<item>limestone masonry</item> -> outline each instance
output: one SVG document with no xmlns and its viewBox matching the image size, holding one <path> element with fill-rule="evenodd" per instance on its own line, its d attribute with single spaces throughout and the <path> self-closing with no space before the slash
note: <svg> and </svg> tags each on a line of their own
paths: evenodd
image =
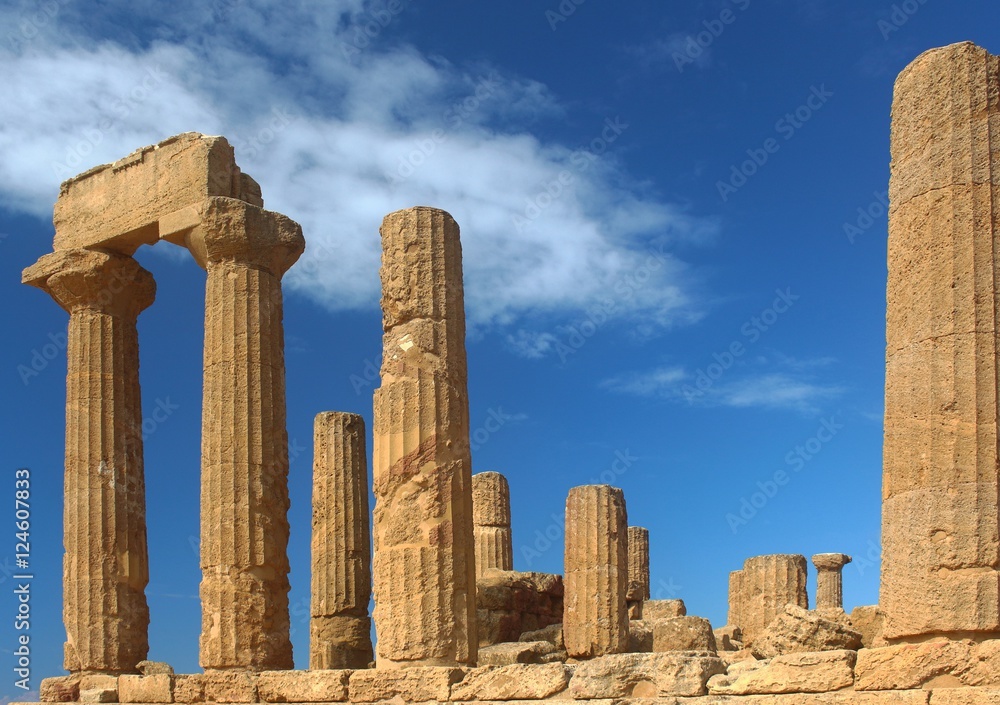
<svg viewBox="0 0 1000 705">
<path fill-rule="evenodd" d="M 997 234 L 1000 208 L 1000 59 L 969 42 L 924 52 L 898 77 L 892 109 L 881 585 L 880 603 L 843 611 L 843 553 L 815 553 L 816 594 L 810 610 L 805 555 L 750 556 L 728 579 L 728 624 L 715 626 L 686 610 L 683 600 L 650 600 L 650 560 L 659 547 L 642 526 L 630 526 L 623 490 L 602 484 L 570 488 L 566 501 L 563 575 L 514 571 L 510 484 L 500 472 L 471 473 L 462 253 L 458 224 L 446 211 L 422 206 L 387 214 L 381 226 L 383 345 L 381 383 L 373 398 L 372 477 L 368 480 L 366 426 L 359 415 L 331 410 L 316 415 L 312 507 L 312 555 L 309 670 L 293 671 L 288 598 L 288 476 L 282 278 L 307 246 L 298 224 L 264 208 L 259 185 L 238 168 L 227 140 L 187 132 L 66 181 L 54 208 L 54 251 L 23 271 L 23 282 L 44 290 L 68 313 L 63 605 L 65 674 L 41 681 L 41 702 L 136 703 L 374 703 L 588 701 L 700 705 L 1000 705 L 1000 443 Z M 131 257 L 138 248 L 164 241 L 185 248 L 206 274 L 201 487 L 201 674 L 175 674 L 170 665 L 148 661 L 148 556 L 137 319 L 155 300 L 155 279 Z"/>
</svg>

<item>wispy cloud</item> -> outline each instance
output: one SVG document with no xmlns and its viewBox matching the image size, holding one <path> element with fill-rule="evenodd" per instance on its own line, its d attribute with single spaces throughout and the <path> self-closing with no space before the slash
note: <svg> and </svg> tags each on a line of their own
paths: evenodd
<svg viewBox="0 0 1000 705">
<path fill-rule="evenodd" d="M 818 402 L 837 397 L 843 391 L 838 387 L 812 382 L 783 373 L 774 373 L 744 378 L 719 387 L 715 394 L 719 405 L 742 408 L 791 409 L 806 413 L 814 413 L 818 411 Z"/>
<path fill-rule="evenodd" d="M 600 387 L 619 393 L 637 396 L 660 396 L 671 397 L 679 385 L 688 378 L 688 373 L 681 367 L 661 367 L 642 373 L 624 374 L 607 379 L 602 382 Z"/>
<path fill-rule="evenodd" d="M 611 149 L 596 159 L 581 155 L 581 145 L 542 140 L 533 135 L 532 124 L 561 115 L 565 109 L 542 83 L 486 65 L 460 66 L 392 40 L 393 23 L 406 23 L 409 10 L 373 21 L 377 6 L 349 0 L 288 5 L 271 0 L 221 0 L 211 7 L 184 0 L 169 4 L 112 0 L 83 14 L 68 2 L 44 32 L 22 46 L 0 48 L 0 91 L 9 98 L 0 104 L 0 207 L 49 219 L 60 180 L 182 131 L 230 136 L 240 166 L 262 183 L 265 205 L 302 223 L 308 244 L 306 255 L 287 277 L 288 286 L 333 310 L 372 307 L 378 300 L 379 227 L 383 214 L 422 203 L 451 211 L 462 228 L 468 316 L 472 327 L 509 326 L 530 316 L 570 320 L 593 305 L 620 280 L 640 268 L 649 244 L 700 241 L 713 235 L 717 225 L 657 196 L 630 177 Z M 666 325 L 691 319 L 690 268 L 668 250 L 663 265 L 641 294 L 621 303 L 619 315 Z M 567 170 L 574 179 L 529 226 L 515 228 L 513 219 Z M 594 138 L 600 136 L 606 121 L 629 116 L 594 115 Z M 156 27 L 155 36 L 129 36 L 126 27 Z M 0 10 L 0 19 L 16 27 L 18 9 Z M 522 342 L 529 354 L 546 342 Z"/>
<path fill-rule="evenodd" d="M 840 385 L 817 378 L 816 371 L 836 362 L 831 358 L 797 359 L 774 352 L 770 357 L 760 356 L 726 375 L 710 379 L 701 371 L 694 373 L 679 365 L 666 365 L 645 371 L 622 374 L 603 380 L 600 386 L 615 393 L 663 399 L 673 402 L 706 406 L 779 410 L 790 410 L 806 414 L 818 413 L 820 403 L 840 396 L 844 390 Z"/>
</svg>

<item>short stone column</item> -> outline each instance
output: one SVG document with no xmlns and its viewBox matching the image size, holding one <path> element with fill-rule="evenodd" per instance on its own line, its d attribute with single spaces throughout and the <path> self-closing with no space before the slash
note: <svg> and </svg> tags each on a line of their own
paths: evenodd
<svg viewBox="0 0 1000 705">
<path fill-rule="evenodd" d="M 373 658 L 368 609 L 371 594 L 371 568 L 369 494 L 364 421 L 360 415 L 338 412 L 320 413 L 315 419 L 312 509 L 310 659 L 310 670 L 366 669 Z"/>
<path fill-rule="evenodd" d="M 288 607 L 288 445 L 286 419 L 284 343 L 281 277 L 305 249 L 300 227 L 289 218 L 234 199 L 218 197 L 207 200 L 200 224 L 187 236 L 186 244 L 200 265 L 207 269 L 205 325 L 201 508 L 202 630 L 200 641 L 200 665 L 206 669 L 276 670 L 293 668 Z"/>
<path fill-rule="evenodd" d="M 1000 491 L 1000 410 L 998 338 L 1000 275 L 997 245 L 1000 229 L 1000 59 L 970 42 L 927 51 L 907 67 L 896 81 L 892 111 L 891 162 L 886 333 L 886 359 L 880 607 L 885 614 L 884 635 L 887 640 L 905 642 L 942 637 L 988 639 L 1000 638 L 1000 511 L 997 504 Z"/>
<path fill-rule="evenodd" d="M 507 479 L 499 472 L 483 472 L 472 476 L 473 510 L 473 519 L 475 543 L 476 573 L 477 578 L 482 576 L 487 570 L 513 571 L 513 555 L 509 487 Z"/>
<path fill-rule="evenodd" d="M 778 614 L 783 612 L 786 604 L 793 604 L 808 610 L 807 575 L 807 563 L 805 557 L 800 555 L 779 554 L 753 557 L 745 562 L 739 582 L 741 590 L 740 609 L 741 627 L 745 643 L 749 643 L 763 632 Z"/>
<path fill-rule="evenodd" d="M 155 283 L 151 275 L 129 256 L 72 248 L 48 254 L 24 272 L 23 282 L 46 290 L 70 315 L 67 343 L 67 389 L 64 491 L 64 619 L 67 635 L 64 651 L 64 667 L 71 672 L 130 673 L 147 656 L 149 613 L 144 591 L 148 581 L 148 561 L 137 316 L 155 300 Z"/>
<path fill-rule="evenodd" d="M 628 560 L 628 575 L 627 600 L 629 619 L 642 619 L 642 609 L 644 601 L 650 599 L 649 531 L 644 527 L 630 526 L 627 530 Z"/>
<path fill-rule="evenodd" d="M 622 490 L 605 485 L 590 485 L 571 488 L 566 504 L 564 572 L 564 604 L 563 635 L 568 656 L 576 658 L 587 658 L 628 651 L 629 636 L 626 597 L 628 578 L 628 550 L 626 505 Z"/>
<path fill-rule="evenodd" d="M 462 260 L 458 225 L 450 215 L 438 209 L 419 207 L 388 214 L 382 223 L 382 267 L 383 355 L 380 386 L 374 393 L 373 472 L 375 503 L 373 523 L 374 545 L 373 568 L 377 640 L 376 661 L 378 668 L 473 665 L 477 659 L 476 586 Z"/>
<path fill-rule="evenodd" d="M 842 571 L 843 567 L 852 561 L 851 557 L 845 554 L 833 553 L 825 553 L 812 556 L 812 562 L 817 570 L 816 610 L 843 610 Z"/>
</svg>

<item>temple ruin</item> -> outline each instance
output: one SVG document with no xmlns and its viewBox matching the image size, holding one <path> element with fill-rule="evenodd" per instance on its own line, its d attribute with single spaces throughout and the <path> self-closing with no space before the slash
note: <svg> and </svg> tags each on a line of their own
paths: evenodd
<svg viewBox="0 0 1000 705">
<path fill-rule="evenodd" d="M 647 530 L 630 523 L 623 491 L 604 484 L 567 488 L 564 575 L 514 571 L 510 487 L 500 472 L 472 474 L 460 226 L 443 210 L 420 206 L 388 214 L 381 225 L 383 356 L 372 429 L 374 508 L 368 508 L 367 432 L 361 416 L 335 411 L 318 413 L 315 425 L 309 670 L 293 671 L 288 602 L 288 468 L 281 280 L 307 246 L 301 228 L 286 216 L 265 210 L 259 185 L 238 168 L 227 140 L 187 132 L 64 182 L 54 211 L 54 250 L 23 271 L 23 282 L 46 291 L 69 315 L 64 493 L 64 674 L 41 681 L 43 702 L 195 703 L 482 702 L 547 700 L 650 701 L 672 705 L 972 705 L 1000 703 L 1000 462 L 997 353 L 1000 180 L 991 169 L 1000 159 L 1000 59 L 969 42 L 924 52 L 897 79 L 892 112 L 881 594 L 879 603 L 844 612 L 842 569 L 852 558 L 842 553 L 815 553 L 816 596 L 809 599 L 805 555 L 753 556 L 729 575 L 729 623 L 715 627 L 676 600 L 650 600 L 650 562 L 658 554 Z M 201 490 L 201 674 L 176 674 L 168 665 L 148 661 L 148 567 L 137 319 L 155 300 L 155 279 L 131 257 L 139 247 L 164 241 L 187 249 L 206 274 Z"/>
</svg>

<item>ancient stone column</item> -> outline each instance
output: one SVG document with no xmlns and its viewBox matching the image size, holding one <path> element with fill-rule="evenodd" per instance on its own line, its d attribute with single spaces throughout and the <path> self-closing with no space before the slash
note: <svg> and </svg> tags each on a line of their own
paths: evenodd
<svg viewBox="0 0 1000 705">
<path fill-rule="evenodd" d="M 812 556 L 812 562 L 817 570 L 817 586 L 816 609 L 843 610 L 842 572 L 843 566 L 853 561 L 849 555 L 835 553 L 825 553 Z"/>
<path fill-rule="evenodd" d="M 151 275 L 128 256 L 72 248 L 46 255 L 24 272 L 23 281 L 47 291 L 70 315 L 67 343 L 67 389 L 64 494 L 64 621 L 67 633 L 63 666 L 71 672 L 134 673 L 136 665 L 147 657 L 149 613 L 144 591 L 148 581 L 148 567 L 137 315 L 155 300 L 155 283 Z"/>
<path fill-rule="evenodd" d="M 627 531 L 628 571 L 627 602 L 630 619 L 642 619 L 642 610 L 643 602 L 650 598 L 649 535 L 648 530 L 642 527 L 630 526 Z"/>
<path fill-rule="evenodd" d="M 381 668 L 434 665 L 447 666 L 474 664 L 477 658 L 476 587 L 462 261 L 458 226 L 450 215 L 438 209 L 419 207 L 388 214 L 382 223 L 382 303 L 384 335 L 381 385 L 374 394 L 374 580 L 377 665 Z"/>
<path fill-rule="evenodd" d="M 743 619 L 742 614 L 742 609 L 743 589 L 742 584 L 743 570 L 730 572 L 729 580 L 728 599 L 728 611 L 727 620 L 728 626 L 737 627 L 741 627 Z"/>
<path fill-rule="evenodd" d="M 483 472 L 472 476 L 473 510 L 473 519 L 475 543 L 476 573 L 477 578 L 492 569 L 508 571 L 513 570 L 513 558 L 509 486 L 506 478 L 498 472 Z"/>
<path fill-rule="evenodd" d="M 572 488 L 567 498 L 565 527 L 564 584 L 565 588 L 563 630 L 567 653 L 573 658 L 586 658 L 627 651 L 629 638 L 626 597 L 628 578 L 628 547 L 626 506 L 622 490 L 605 485 L 589 485 Z"/>
<path fill-rule="evenodd" d="M 740 625 L 746 643 L 750 642 L 762 632 L 784 608 L 786 604 L 793 604 L 808 610 L 807 577 L 807 563 L 804 556 L 779 554 L 754 557 L 745 562 L 740 580 Z"/>
<path fill-rule="evenodd" d="M 310 638 L 310 669 L 318 670 L 367 668 L 373 657 L 368 609 L 371 592 L 371 568 L 369 495 L 364 421 L 360 415 L 338 412 L 320 413 L 315 419 L 312 533 L 312 576 Z"/>
<path fill-rule="evenodd" d="M 998 504 L 998 419 L 998 264 L 997 260 L 1000 188 L 1000 59 L 969 42 L 925 52 L 900 74 L 895 86 L 892 122 L 887 304 L 887 346 L 880 608 L 885 612 L 884 636 L 891 641 L 912 641 L 941 635 L 997 638 L 1000 634 L 1000 548 Z"/>
<path fill-rule="evenodd" d="M 201 509 L 202 627 L 199 663 L 206 669 L 244 668 L 258 670 L 292 668 L 288 605 L 288 452 L 281 277 L 305 249 L 300 227 L 287 217 L 235 199 L 215 197 L 205 203 L 200 224 L 185 238 L 188 247 L 207 272 L 205 326 Z"/>
</svg>

